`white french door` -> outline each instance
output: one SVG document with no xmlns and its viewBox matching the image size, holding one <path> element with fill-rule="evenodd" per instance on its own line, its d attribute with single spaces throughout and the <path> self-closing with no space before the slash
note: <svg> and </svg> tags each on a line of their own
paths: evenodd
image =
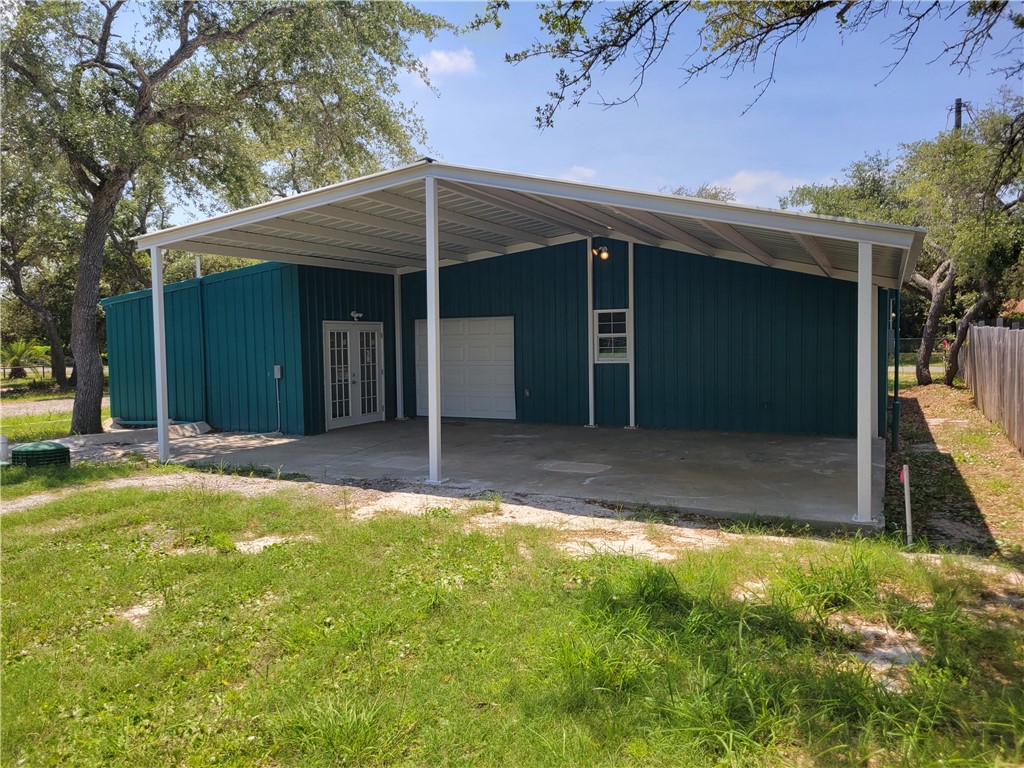
<svg viewBox="0 0 1024 768">
<path fill-rule="evenodd" d="M 385 419 L 384 389 L 383 330 L 381 323 L 345 322 L 324 322 L 324 353 L 326 430 Z"/>
</svg>

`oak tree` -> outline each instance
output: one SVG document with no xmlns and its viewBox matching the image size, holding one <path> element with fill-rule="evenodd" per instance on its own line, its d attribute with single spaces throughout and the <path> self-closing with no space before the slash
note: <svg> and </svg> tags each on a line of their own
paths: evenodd
<svg viewBox="0 0 1024 768">
<path fill-rule="evenodd" d="M 24 120 L 32 145 L 58 156 L 86 204 L 78 251 L 71 334 L 78 379 L 71 431 L 89 433 L 101 431 L 102 367 L 97 342 L 97 305 L 108 237 L 128 188 L 143 172 L 166 181 L 179 197 L 211 197 L 236 206 L 267 197 L 267 177 L 278 173 L 287 151 L 302 154 L 294 176 L 298 184 L 337 180 L 411 158 L 413 145 L 422 138 L 422 124 L 397 98 L 396 76 L 403 70 L 422 74 L 422 66 L 408 46 L 411 35 L 431 36 L 447 23 L 408 4 L 311 0 L 301 3 L 272 1 L 164 0 L 127 4 L 122 0 L 91 2 L 25 2 L 3 24 L 4 120 Z"/>
</svg>

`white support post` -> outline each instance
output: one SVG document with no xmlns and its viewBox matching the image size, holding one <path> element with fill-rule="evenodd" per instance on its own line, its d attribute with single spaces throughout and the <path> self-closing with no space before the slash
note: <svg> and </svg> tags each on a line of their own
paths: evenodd
<svg viewBox="0 0 1024 768">
<path fill-rule="evenodd" d="M 440 483 L 441 432 L 440 326 L 439 309 L 439 230 L 436 179 L 429 175 L 425 180 L 425 228 L 426 250 L 427 332 L 428 425 L 429 463 L 428 483 Z"/>
<path fill-rule="evenodd" d="M 878 436 L 879 426 L 879 393 L 878 382 L 879 378 L 878 363 L 879 354 L 878 349 L 878 288 L 872 285 L 871 292 L 872 303 L 871 312 L 871 334 L 872 338 L 871 377 L 871 405 L 872 411 L 871 420 L 873 437 Z"/>
<path fill-rule="evenodd" d="M 872 282 L 872 244 L 859 241 L 858 248 L 856 361 L 856 404 L 857 509 L 856 522 L 870 522 L 872 509 L 872 435 L 874 431 L 872 400 L 874 389 L 872 378 L 874 353 L 872 313 L 874 289 Z"/>
<path fill-rule="evenodd" d="M 195 254 L 195 277 L 199 280 L 202 276 L 201 261 L 201 257 L 199 254 Z"/>
<path fill-rule="evenodd" d="M 406 420 L 405 411 L 404 392 L 403 357 L 403 339 L 401 293 L 401 275 L 396 273 L 394 277 L 394 336 L 395 364 L 394 375 L 396 383 L 396 420 Z"/>
<path fill-rule="evenodd" d="M 636 429 L 636 393 L 635 336 L 634 311 L 635 304 L 634 265 L 634 244 L 632 240 L 628 242 L 628 273 L 627 320 L 629 333 L 627 339 L 629 387 L 629 420 L 627 429 Z"/>
<path fill-rule="evenodd" d="M 169 459 L 169 425 L 166 357 L 166 336 L 164 302 L 164 281 L 162 251 L 159 247 L 150 248 L 154 347 L 158 456 L 160 463 L 166 463 Z"/>
<path fill-rule="evenodd" d="M 589 406 L 587 427 L 595 428 L 595 348 L 594 308 L 593 289 L 593 240 L 589 235 L 586 240 L 587 280 L 587 333 L 588 353 L 587 357 L 588 363 L 588 400 Z"/>
</svg>

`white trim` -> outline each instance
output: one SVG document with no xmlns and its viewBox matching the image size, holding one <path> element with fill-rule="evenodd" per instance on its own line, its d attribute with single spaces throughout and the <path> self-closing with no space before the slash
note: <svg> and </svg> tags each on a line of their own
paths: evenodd
<svg viewBox="0 0 1024 768">
<path fill-rule="evenodd" d="M 628 335 L 627 346 L 629 369 L 629 421 L 627 428 L 633 429 L 637 428 L 636 417 L 636 374 L 635 351 L 634 313 L 635 301 L 634 260 L 634 243 L 628 242 L 628 293 L 627 300 L 628 304 L 627 327 Z"/>
<path fill-rule="evenodd" d="M 428 443 L 429 465 L 428 483 L 440 483 L 441 441 L 441 406 L 439 288 L 439 224 L 436 180 L 429 175 L 425 180 L 425 204 L 426 270 L 426 291 L 428 383 Z"/>
<path fill-rule="evenodd" d="M 871 294 L 872 299 L 871 318 L 872 351 L 871 362 L 871 402 L 872 436 L 878 436 L 879 428 L 879 392 L 878 381 L 879 377 L 878 362 L 879 355 L 878 346 L 879 329 L 878 325 L 879 305 L 878 289 L 873 286 Z"/>
<path fill-rule="evenodd" d="M 166 344 L 164 273 L 162 249 L 153 246 L 150 250 L 151 268 L 151 298 L 154 334 L 155 392 L 156 405 L 158 452 L 159 462 L 164 463 L 169 462 L 169 415 Z"/>
<path fill-rule="evenodd" d="M 324 426 L 327 431 L 378 421 L 383 421 L 386 417 L 386 386 L 383 335 L 383 322 L 322 321 L 322 351 L 324 364 L 323 377 L 323 393 L 325 408 L 325 419 Z M 357 360 L 360 350 L 356 334 L 369 331 L 375 333 L 377 349 L 377 369 L 376 373 L 377 393 L 377 410 L 369 413 L 355 413 L 357 406 L 361 409 L 361 391 L 357 392 L 352 385 L 353 381 L 349 379 L 349 416 L 336 418 L 331 418 L 330 362 L 329 333 L 338 331 L 348 333 L 348 369 L 358 368 L 361 364 Z"/>
<path fill-rule="evenodd" d="M 871 324 L 872 296 L 875 290 L 871 282 L 872 246 L 870 242 L 860 242 L 858 246 L 858 262 L 860 277 L 857 284 L 856 383 L 856 450 L 857 462 L 856 485 L 857 493 L 856 522 L 870 522 L 872 515 L 872 435 L 874 431 L 872 421 L 872 349 Z"/>
<path fill-rule="evenodd" d="M 587 312 L 588 334 L 588 400 L 589 406 L 587 427 L 595 427 L 595 352 L 595 339 L 593 287 L 593 239 L 589 235 L 586 239 L 587 278 Z"/>
<path fill-rule="evenodd" d="M 402 308 L 401 289 L 401 275 L 394 274 L 394 340 L 395 362 L 396 400 L 396 420 L 405 420 L 404 383 L 403 344 Z"/>
</svg>

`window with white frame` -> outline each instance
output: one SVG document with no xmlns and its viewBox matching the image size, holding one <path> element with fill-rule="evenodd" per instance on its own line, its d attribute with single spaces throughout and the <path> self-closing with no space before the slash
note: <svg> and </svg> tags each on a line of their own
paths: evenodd
<svg viewBox="0 0 1024 768">
<path fill-rule="evenodd" d="M 596 345 L 595 358 L 596 362 L 614 363 L 619 362 L 628 362 L 629 352 L 629 335 L 628 310 L 619 309 L 615 310 L 596 310 L 594 319 L 596 327 L 595 341 Z"/>
</svg>

